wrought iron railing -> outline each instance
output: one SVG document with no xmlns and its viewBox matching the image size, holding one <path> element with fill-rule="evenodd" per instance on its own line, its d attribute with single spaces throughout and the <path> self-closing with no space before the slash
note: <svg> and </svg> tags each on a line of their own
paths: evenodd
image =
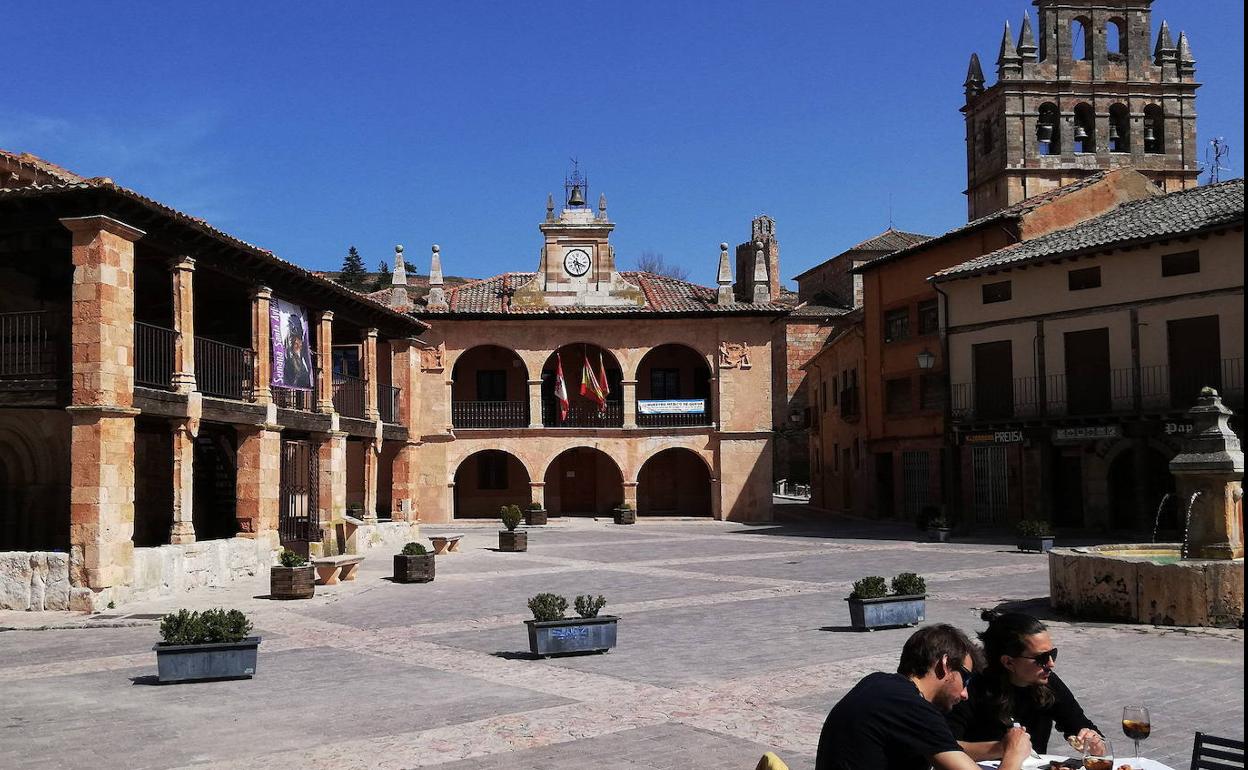
<svg viewBox="0 0 1248 770">
<path fill-rule="evenodd" d="M 636 424 L 640 427 L 686 427 L 709 426 L 712 422 L 707 402 L 702 400 L 703 407 L 700 413 L 643 413 L 639 404 L 636 415 Z"/>
<path fill-rule="evenodd" d="M 171 329 L 141 322 L 134 322 L 135 365 L 134 376 L 136 385 L 167 390 L 172 389 L 175 343 L 178 333 Z"/>
<path fill-rule="evenodd" d="M 250 401 L 253 396 L 254 364 L 254 351 L 244 348 L 197 336 L 194 341 L 194 348 L 197 389 L 205 395 L 235 400 Z"/>
<path fill-rule="evenodd" d="M 955 420 L 970 421 L 1099 415 L 1147 411 L 1181 411 L 1192 407 L 1202 387 L 1213 387 L 1220 392 L 1225 403 L 1233 408 L 1243 406 L 1243 359 L 1225 359 L 1203 370 L 1199 367 L 1178 369 L 1163 365 L 1126 369 L 1069 372 L 1041 377 L 1016 378 L 1007 385 L 988 387 L 967 383 L 952 385 L 952 414 Z"/>
<path fill-rule="evenodd" d="M 401 389 L 397 387 L 378 383 L 378 407 L 382 422 L 390 424 L 398 424 L 400 415 L 399 402 Z"/>
<path fill-rule="evenodd" d="M 452 407 L 452 425 L 457 428 L 510 428 L 527 427 L 529 423 L 529 406 L 527 401 L 477 401 L 473 402 L 453 402 Z"/>
<path fill-rule="evenodd" d="M 49 329 L 50 314 L 46 311 L 0 313 L 0 377 L 24 378 L 51 375 L 56 373 L 55 346 L 50 338 Z"/>
<path fill-rule="evenodd" d="M 273 402 L 281 408 L 305 411 L 314 411 L 316 400 L 315 390 L 302 390 L 276 386 L 271 389 Z"/>
<path fill-rule="evenodd" d="M 342 416 L 361 419 L 365 417 L 365 399 L 367 383 L 364 379 L 335 371 L 333 375 L 333 401 L 335 410 Z"/>
<path fill-rule="evenodd" d="M 623 404 L 619 402 L 608 402 L 602 411 L 594 404 L 571 404 L 567 416 L 561 419 L 557 403 L 548 401 L 542 405 L 543 425 L 547 427 L 573 427 L 580 428 L 623 427 Z"/>
</svg>

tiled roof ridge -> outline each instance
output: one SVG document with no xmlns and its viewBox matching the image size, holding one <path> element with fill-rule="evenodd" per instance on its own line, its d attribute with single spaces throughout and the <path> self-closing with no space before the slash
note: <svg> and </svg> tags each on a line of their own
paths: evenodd
<svg viewBox="0 0 1248 770">
<path fill-rule="evenodd" d="M 59 165 L 46 160 L 29 152 L 16 153 L 0 148 L 0 155 L 22 166 L 30 167 L 37 171 L 56 178 L 64 183 L 72 183 L 85 182 L 86 178 Z"/>
</svg>

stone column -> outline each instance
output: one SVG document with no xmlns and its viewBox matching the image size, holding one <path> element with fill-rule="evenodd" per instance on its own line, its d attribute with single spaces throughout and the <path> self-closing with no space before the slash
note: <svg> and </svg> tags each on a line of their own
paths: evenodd
<svg viewBox="0 0 1248 770">
<path fill-rule="evenodd" d="M 637 509 L 637 495 L 639 483 L 636 481 L 629 481 L 625 480 L 623 484 L 624 503 L 630 505 L 635 512 Z"/>
<path fill-rule="evenodd" d="M 527 380 L 528 388 L 529 412 L 530 412 L 529 423 L 529 428 L 538 428 L 543 427 L 542 414 L 542 379 Z"/>
<path fill-rule="evenodd" d="M 364 485 L 363 500 L 364 518 L 373 521 L 377 520 L 378 482 L 378 476 L 380 453 L 382 441 L 372 438 L 363 440 L 363 481 Z"/>
<path fill-rule="evenodd" d="M 130 582 L 133 570 L 135 416 L 139 413 L 133 406 L 134 370 L 134 244 L 145 233 L 104 215 L 59 220 L 72 234 L 71 258 L 74 269 L 71 297 L 72 350 L 70 407 L 71 431 L 70 460 L 70 579 L 75 588 L 90 588 L 94 593 Z M 95 601 L 84 596 L 88 605 Z"/>
<path fill-rule="evenodd" d="M 636 409 L 636 392 L 637 380 L 623 380 L 621 383 L 623 390 L 623 428 L 637 428 Z"/>
<path fill-rule="evenodd" d="M 173 304 L 174 352 L 172 383 L 176 392 L 185 394 L 196 390 L 194 311 L 193 278 L 196 260 L 188 256 L 180 256 L 173 261 L 171 271 Z"/>
<path fill-rule="evenodd" d="M 419 513 L 414 506 L 417 495 L 418 469 L 418 452 L 419 442 L 409 439 L 397 452 L 392 465 L 392 518 L 397 521 L 401 520 L 414 521 L 419 519 Z"/>
<path fill-rule="evenodd" d="M 396 418 L 399 424 L 407 427 L 409 431 L 414 431 L 416 427 L 417 402 L 416 383 L 420 364 L 418 342 L 412 338 L 397 338 L 390 341 L 392 353 L 391 379 L 394 386 L 399 389 L 399 403 Z"/>
<path fill-rule="evenodd" d="M 320 353 L 317 360 L 318 370 L 316 374 L 317 411 L 326 414 L 334 412 L 333 393 L 332 351 L 333 340 L 332 323 L 334 315 L 333 310 L 325 310 L 318 314 L 317 348 Z"/>
<path fill-rule="evenodd" d="M 170 533 L 170 543 L 175 544 L 195 543 L 196 538 L 193 520 L 194 478 L 194 455 L 195 441 L 199 428 L 199 420 L 195 418 L 182 418 L 174 421 L 172 426 L 173 440 L 173 520 Z"/>
<path fill-rule="evenodd" d="M 531 491 L 531 502 L 539 504 L 545 509 L 544 493 L 544 489 L 546 485 L 544 481 L 531 481 L 529 484 Z"/>
<path fill-rule="evenodd" d="M 378 375 L 377 354 L 378 330 L 374 328 L 366 329 L 363 337 L 361 371 L 364 381 L 364 413 L 365 419 L 375 421 L 381 418 L 378 406 Z"/>
<path fill-rule="evenodd" d="M 313 440 L 317 442 L 318 462 L 318 496 L 317 500 L 322 527 L 343 519 L 346 511 L 347 498 L 346 479 L 346 451 L 347 433 L 336 430 L 327 433 L 314 435 Z"/>
<path fill-rule="evenodd" d="M 253 402 L 267 405 L 272 402 L 270 383 L 271 379 L 271 346 L 270 301 L 273 293 L 268 287 L 259 286 L 252 293 L 252 345 L 255 357 L 254 370 Z"/>
<path fill-rule="evenodd" d="M 281 433 L 279 425 L 241 426 L 238 431 L 239 441 L 237 453 L 236 490 L 236 516 L 240 537 L 257 538 L 272 537 L 278 527 L 281 461 Z"/>
</svg>

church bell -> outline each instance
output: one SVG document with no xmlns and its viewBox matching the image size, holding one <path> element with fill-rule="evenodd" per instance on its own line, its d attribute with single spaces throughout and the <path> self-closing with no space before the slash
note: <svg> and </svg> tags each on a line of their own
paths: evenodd
<svg viewBox="0 0 1248 770">
<path fill-rule="evenodd" d="M 1088 137 L 1088 133 L 1082 124 L 1076 124 L 1074 131 L 1073 136 L 1076 141 L 1085 141 Z"/>
<path fill-rule="evenodd" d="M 1154 128 L 1151 122 L 1146 124 L 1145 129 L 1144 137 L 1146 141 L 1151 142 L 1156 141 L 1156 136 Z"/>
<path fill-rule="evenodd" d="M 584 206 L 585 202 L 580 184 L 573 184 L 568 200 L 568 206 Z"/>
<path fill-rule="evenodd" d="M 1037 138 L 1040 142 L 1047 143 L 1052 140 L 1053 132 L 1053 125 L 1046 123 L 1041 123 L 1037 125 Z"/>
</svg>

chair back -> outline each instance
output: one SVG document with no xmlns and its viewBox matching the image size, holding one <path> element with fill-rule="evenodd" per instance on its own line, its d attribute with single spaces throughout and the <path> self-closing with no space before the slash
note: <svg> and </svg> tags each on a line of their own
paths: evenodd
<svg viewBox="0 0 1248 770">
<path fill-rule="evenodd" d="M 1191 770 L 1243 770 L 1245 766 L 1245 745 L 1243 741 L 1238 741 L 1196 732 L 1194 737 Z"/>
</svg>

